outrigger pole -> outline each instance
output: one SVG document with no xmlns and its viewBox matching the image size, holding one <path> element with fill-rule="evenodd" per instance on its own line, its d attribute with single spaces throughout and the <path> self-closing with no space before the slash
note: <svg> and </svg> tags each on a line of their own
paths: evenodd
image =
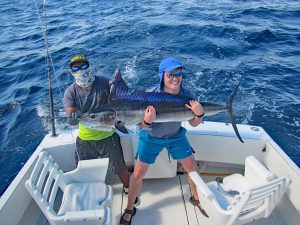
<svg viewBox="0 0 300 225">
<path fill-rule="evenodd" d="M 49 93 L 50 111 L 51 116 L 52 136 L 57 136 L 56 134 L 55 123 L 53 105 L 54 105 L 53 102 L 52 85 L 50 73 L 50 60 L 48 44 L 48 32 L 47 25 L 46 8 L 46 0 L 44 0 L 44 4 L 43 9 L 44 13 L 45 31 L 45 36 L 44 34 L 46 49 L 46 53 L 47 69 L 48 85 Z"/>
</svg>

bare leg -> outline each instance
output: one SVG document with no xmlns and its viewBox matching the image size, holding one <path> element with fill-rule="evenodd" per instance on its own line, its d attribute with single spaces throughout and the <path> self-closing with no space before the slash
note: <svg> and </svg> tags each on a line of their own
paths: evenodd
<svg viewBox="0 0 300 225">
<path fill-rule="evenodd" d="M 142 184 L 143 177 L 144 177 L 149 167 L 149 164 L 144 163 L 137 159 L 137 163 L 134 169 L 134 171 L 130 178 L 130 183 L 128 193 L 128 200 L 127 209 L 128 209 L 132 210 L 134 207 L 134 202 L 137 196 L 140 191 Z M 127 221 L 129 221 L 131 216 L 130 214 L 125 213 L 124 217 L 122 218 L 125 219 Z"/>
<path fill-rule="evenodd" d="M 124 168 L 118 175 L 122 183 L 123 183 L 123 187 L 124 187 L 128 188 L 129 186 L 129 182 L 130 176 L 128 171 L 127 168 Z"/>
<path fill-rule="evenodd" d="M 185 158 L 181 160 L 180 161 L 180 162 L 187 173 L 198 170 L 197 169 L 197 165 L 193 155 L 189 157 Z M 190 178 L 188 175 L 188 182 L 191 188 L 191 190 L 195 200 L 197 200 L 199 199 L 198 196 L 195 184 L 194 183 Z"/>
</svg>

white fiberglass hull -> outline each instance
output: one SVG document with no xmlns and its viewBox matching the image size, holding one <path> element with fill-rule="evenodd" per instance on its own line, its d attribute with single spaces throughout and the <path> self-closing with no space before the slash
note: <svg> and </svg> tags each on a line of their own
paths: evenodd
<svg viewBox="0 0 300 225">
<path fill-rule="evenodd" d="M 243 125 L 237 125 L 245 144 L 241 143 L 236 137 L 231 125 L 222 123 L 206 122 L 195 128 L 191 127 L 187 124 L 182 124 L 188 129 L 188 137 L 195 152 L 195 157 L 199 164 L 199 170 L 207 181 L 212 179 L 216 176 L 238 172 L 242 172 L 245 158 L 249 155 L 253 155 L 260 161 L 273 173 L 277 176 L 289 175 L 292 179 L 292 183 L 287 194 L 282 200 L 270 218 L 250 223 L 254 224 L 280 224 L 297 225 L 300 219 L 300 199 L 298 193 L 300 189 L 300 170 L 262 128 Z M 189 188 L 184 175 L 177 175 L 177 161 L 169 161 L 166 152 L 162 152 L 156 162 L 147 173 L 141 195 L 141 204 L 132 224 L 191 224 L 212 224 L 209 219 L 203 217 L 188 201 L 190 194 Z M 45 218 L 25 188 L 24 182 L 28 179 L 39 152 L 46 151 L 52 155 L 63 171 L 69 171 L 75 168 L 74 153 L 77 130 L 72 130 L 61 134 L 54 138 L 47 135 L 0 199 L 0 224 L 7 225 L 23 224 L 21 225 L 47 224 Z M 114 202 L 112 215 L 113 224 L 118 224 L 121 213 L 126 205 L 127 197 L 122 195 L 120 181 L 110 173 L 107 181 L 114 187 Z M 130 169 L 134 166 L 133 158 L 138 140 L 138 135 L 133 126 L 132 134 L 120 136 L 123 148 L 125 161 Z"/>
</svg>

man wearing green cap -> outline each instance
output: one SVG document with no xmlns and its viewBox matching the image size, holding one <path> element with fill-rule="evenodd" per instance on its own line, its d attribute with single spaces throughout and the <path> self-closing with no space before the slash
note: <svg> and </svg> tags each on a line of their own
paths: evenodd
<svg viewBox="0 0 300 225">
<path fill-rule="evenodd" d="M 70 71 L 75 79 L 74 83 L 66 89 L 64 96 L 65 103 L 68 116 L 68 123 L 71 125 L 78 125 L 78 115 L 82 113 L 88 113 L 97 112 L 102 106 L 108 102 L 110 88 L 109 79 L 101 76 L 94 76 L 90 70 L 90 64 L 86 57 L 82 55 L 74 55 L 70 61 Z M 129 182 L 129 174 L 123 158 L 123 153 L 119 136 L 113 131 L 103 131 L 91 129 L 84 126 L 79 121 L 79 134 L 76 141 L 76 146 L 75 159 L 77 164 L 79 160 L 83 160 L 92 159 L 100 157 L 103 158 L 108 157 L 111 165 L 114 171 L 119 177 L 123 185 L 124 191 L 128 190 Z"/>
</svg>

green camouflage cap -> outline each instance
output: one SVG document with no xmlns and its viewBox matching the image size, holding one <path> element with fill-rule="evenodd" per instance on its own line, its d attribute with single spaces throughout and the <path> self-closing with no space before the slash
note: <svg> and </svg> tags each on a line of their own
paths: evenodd
<svg viewBox="0 0 300 225">
<path fill-rule="evenodd" d="M 77 62 L 84 62 L 88 64 L 89 66 L 89 61 L 87 59 L 84 55 L 75 55 L 71 58 L 70 63 L 70 68 Z"/>
</svg>

